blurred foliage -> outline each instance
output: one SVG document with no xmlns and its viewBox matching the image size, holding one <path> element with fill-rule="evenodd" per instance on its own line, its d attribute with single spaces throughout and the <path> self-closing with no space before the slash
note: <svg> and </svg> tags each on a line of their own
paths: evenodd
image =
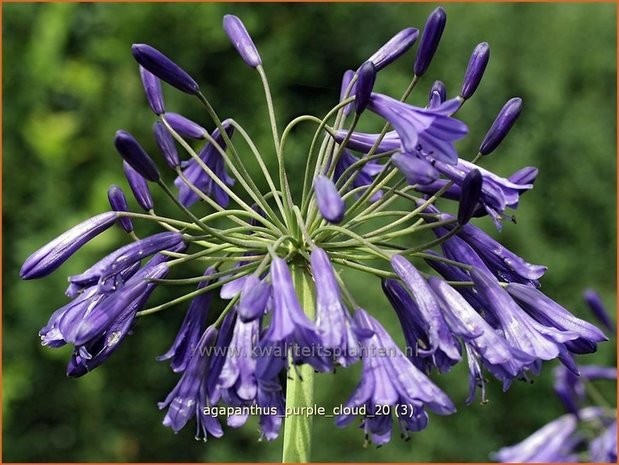
<svg viewBox="0 0 619 465">
<path fill-rule="evenodd" d="M 259 443 L 256 421 L 205 444 L 194 441 L 191 424 L 177 436 L 161 424 L 163 414 L 155 407 L 177 381 L 167 365 L 154 360 L 167 349 L 184 314 L 181 307 L 144 319 L 120 350 L 101 368 L 78 380 L 64 377 L 69 349 L 51 350 L 40 346 L 37 333 L 54 309 L 64 304 L 65 275 L 77 273 L 124 241 L 120 231 L 110 231 L 87 246 L 56 273 L 41 282 L 21 282 L 18 267 L 31 252 L 78 221 L 107 209 L 106 190 L 112 182 L 127 187 L 111 140 L 118 127 L 132 131 L 153 153 L 152 120 L 130 50 L 131 42 L 146 42 L 162 50 L 195 76 L 221 117 L 232 116 L 247 128 L 273 167 L 272 142 L 259 79 L 237 56 L 220 26 L 224 13 L 239 14 L 258 45 L 271 83 L 280 125 L 299 114 L 325 114 L 337 100 L 342 71 L 356 67 L 397 31 L 411 25 L 421 28 L 433 4 L 75 4 L 3 4 L 3 158 L 4 282 L 3 349 L 4 461 L 279 461 L 282 441 Z M 412 103 L 424 104 L 432 80 L 443 79 L 452 97 L 457 92 L 470 53 L 478 42 L 489 41 L 493 53 L 481 87 L 459 115 L 469 126 L 471 135 L 457 146 L 463 157 L 471 157 L 502 103 L 516 94 L 525 100 L 523 114 L 507 140 L 483 165 L 504 175 L 529 164 L 541 169 L 535 189 L 524 197 L 517 214 L 518 224 L 506 224 L 500 240 L 531 262 L 549 265 L 542 289 L 582 317 L 591 319 L 579 295 L 586 286 L 598 289 L 609 309 L 615 308 L 615 101 L 615 4 L 447 4 L 448 24 L 435 60 L 413 96 Z M 363 448 L 363 434 L 353 426 L 338 430 L 331 419 L 315 418 L 314 461 L 485 461 L 492 450 L 518 441 L 563 412 L 559 401 L 552 395 L 550 362 L 533 385 L 518 382 L 505 394 L 494 379 L 490 384 L 488 405 L 464 406 L 468 383 L 465 362 L 446 375 L 434 378 L 456 402 L 459 412 L 451 417 L 432 416 L 429 428 L 405 443 L 396 437 L 383 448 Z M 383 297 L 377 281 L 356 273 L 350 283 L 355 296 L 402 341 L 396 318 Z M 329 376 L 318 376 L 317 403 L 328 406 L 345 401 L 357 382 L 359 366 Z M 377 90 L 399 96 L 411 78 L 411 52 L 379 74 Z M 204 111 L 194 99 L 165 87 L 166 106 L 210 126 Z M 301 126 L 288 146 L 289 171 L 300 176 L 312 127 Z M 581 357 L 581 362 L 615 364 L 615 338 L 596 354 Z M 163 302 L 179 290 L 160 289 L 150 302 Z M 164 198 L 157 196 L 162 213 L 169 208 Z"/>
</svg>

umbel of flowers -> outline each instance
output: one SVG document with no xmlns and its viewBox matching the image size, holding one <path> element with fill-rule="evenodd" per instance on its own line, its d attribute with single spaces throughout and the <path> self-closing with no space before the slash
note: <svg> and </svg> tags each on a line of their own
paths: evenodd
<svg viewBox="0 0 619 465">
<path fill-rule="evenodd" d="M 114 140 L 130 188 L 142 213 L 130 210 L 122 189 L 113 185 L 108 192 L 111 210 L 82 222 L 29 256 L 21 270 L 22 279 L 41 278 L 51 273 L 91 239 L 116 224 L 127 232 L 127 243 L 78 275 L 69 277 L 68 304 L 54 312 L 40 334 L 44 346 L 75 346 L 67 371 L 69 376 L 83 376 L 107 360 L 144 316 L 190 302 L 184 320 L 169 350 L 161 356 L 180 377 L 176 386 L 159 406 L 167 411 L 163 423 L 177 432 L 195 417 L 198 437 L 223 436 L 221 419 L 209 413 L 214 406 L 236 407 L 224 420 L 230 428 L 242 427 L 250 415 L 259 417 L 261 437 L 272 441 L 284 429 L 284 461 L 308 461 L 311 441 L 311 418 L 285 414 L 290 409 L 311 405 L 315 372 L 325 373 L 360 362 L 363 367 L 358 386 L 342 404 L 351 408 L 334 420 L 339 427 L 359 420 L 367 441 L 380 446 L 390 441 L 395 422 L 403 437 L 427 427 L 430 414 L 455 414 L 454 402 L 428 377 L 434 372 L 444 373 L 466 358 L 470 374 L 470 404 L 479 388 L 484 403 L 486 379 L 495 377 L 507 390 L 514 380 L 528 379 L 540 373 L 543 361 L 557 358 L 576 376 L 579 372 L 571 354 L 592 352 L 607 337 L 593 325 L 579 319 L 539 290 L 546 267 L 529 263 L 469 222 L 476 217 L 490 216 L 498 229 L 537 179 L 537 169 L 527 166 L 504 178 L 477 165 L 498 148 L 518 118 L 522 103 L 518 97 L 508 100 L 484 136 L 472 161 L 460 157 L 454 143 L 466 136 L 470 128 L 454 116 L 478 88 L 489 59 L 489 44 L 481 43 L 473 50 L 459 90 L 449 93 L 441 81 L 432 82 L 426 107 L 406 104 L 407 97 L 418 87 L 437 49 L 446 21 L 445 11 L 439 7 L 431 13 L 421 34 L 413 27 L 400 31 L 356 70 L 344 71 L 339 102 L 322 118 L 306 115 L 294 119 L 280 132 L 262 59 L 239 17 L 225 15 L 224 30 L 245 63 L 256 71 L 264 88 L 274 147 L 258 149 L 247 132 L 232 117 L 221 118 L 190 74 L 157 49 L 145 44 L 132 45 L 149 106 L 157 117 L 152 130 L 160 152 L 157 164 L 130 133 L 119 129 Z M 363 296 L 353 296 L 339 272 L 346 267 L 376 276 L 396 315 L 363 307 Z M 399 98 L 373 92 L 374 83 L 390 63 L 406 54 L 419 39 L 410 85 Z M 165 107 L 162 82 L 197 98 L 215 127 L 212 132 Z M 295 126 L 310 125 L 316 130 L 307 154 L 287 153 L 285 145 Z M 170 302 L 146 309 L 149 295 L 160 285 L 198 285 Z M 156 186 L 178 207 L 179 218 L 159 216 L 149 191 Z M 376 134 L 356 131 L 359 119 L 369 111 L 385 120 Z M 399 347 L 382 325 L 383 320 L 398 317 L 408 347 Z M 142 221 L 158 223 L 163 232 L 141 238 L 133 224 Z M 286 170 L 286 159 L 305 157 L 303 178 Z M 257 165 L 269 189 L 261 192 L 246 166 Z M 199 276 L 181 276 L 188 262 L 200 263 L 205 272 Z M 214 298 L 229 302 L 219 316 L 208 315 Z M 266 170 L 265 158 L 277 158 L 277 172 Z M 300 184 L 302 195 L 294 199 L 290 183 Z M 458 206 L 454 215 L 445 212 L 451 203 Z M 424 262 L 436 271 L 428 274 Z M 367 224 L 378 225 L 364 233 Z"/>
</svg>

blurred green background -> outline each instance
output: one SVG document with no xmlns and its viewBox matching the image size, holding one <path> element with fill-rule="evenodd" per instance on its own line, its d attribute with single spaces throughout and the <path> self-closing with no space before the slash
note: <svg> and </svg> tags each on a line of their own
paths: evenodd
<svg viewBox="0 0 619 465">
<path fill-rule="evenodd" d="M 52 350 L 41 347 L 37 333 L 54 310 L 65 303 L 66 275 L 77 273 L 125 240 L 120 231 L 110 231 L 87 246 L 52 276 L 38 282 L 22 282 L 17 275 L 22 262 L 31 252 L 80 220 L 107 209 L 106 190 L 114 182 L 126 187 L 118 155 L 113 150 L 112 137 L 119 127 L 131 131 L 155 154 L 151 131 L 153 117 L 146 104 L 130 45 L 135 42 L 149 43 L 166 53 L 195 76 L 221 117 L 232 116 L 245 126 L 274 168 L 271 136 L 259 79 L 236 54 L 220 26 L 224 13 L 240 15 L 257 44 L 270 80 L 280 125 L 300 114 L 324 115 L 337 100 L 342 71 L 359 65 L 396 32 L 407 26 L 422 27 L 433 4 L 3 4 L 3 218 L 4 222 L 3 353 L 3 461 L 279 461 L 282 441 L 259 443 L 256 421 L 204 444 L 193 439 L 193 422 L 177 435 L 161 425 L 163 414 L 156 407 L 178 380 L 166 364 L 154 361 L 172 342 L 186 307 L 179 307 L 140 321 L 123 346 L 104 366 L 78 380 L 64 377 L 70 349 Z M 526 164 L 540 167 L 536 188 L 525 196 L 517 213 L 518 224 L 506 224 L 500 240 L 531 262 L 549 265 L 542 290 L 580 316 L 591 319 L 579 295 L 586 286 L 599 290 L 609 309 L 615 309 L 615 132 L 616 6 L 612 4 L 490 4 L 446 4 L 448 24 L 435 59 L 410 101 L 423 105 L 433 80 L 443 79 L 451 97 L 457 93 L 470 53 L 478 42 L 489 41 L 493 53 L 482 84 L 458 116 L 469 125 L 471 135 L 457 145 L 463 157 L 471 157 L 502 104 L 514 95 L 524 98 L 524 110 L 512 133 L 484 166 L 506 176 Z M 495 380 L 490 381 L 489 404 L 464 406 L 468 383 L 465 362 L 448 374 L 434 378 L 456 403 L 459 413 L 450 417 L 431 416 L 430 426 L 406 443 L 395 437 L 388 446 L 363 448 L 363 434 L 354 426 L 338 430 L 330 419 L 315 417 L 313 459 L 317 461 L 486 461 L 491 450 L 517 442 L 564 411 L 552 393 L 551 362 L 533 384 L 517 383 L 505 394 Z M 350 286 L 360 302 L 395 334 L 399 333 L 397 321 L 374 280 L 357 274 Z M 357 382 L 359 366 L 318 377 L 317 402 L 330 407 L 346 400 Z M 412 52 L 379 74 L 376 89 L 398 97 L 411 79 Z M 198 101 L 165 86 L 166 106 L 213 128 Z M 287 148 L 290 171 L 301 174 L 308 141 L 315 127 L 300 126 Z M 615 364 L 615 337 L 596 354 L 580 358 L 581 363 Z M 178 290 L 160 289 L 150 302 L 164 302 Z M 165 199 L 156 193 L 159 210 L 172 213 Z M 614 404 L 614 387 L 601 386 Z"/>
</svg>

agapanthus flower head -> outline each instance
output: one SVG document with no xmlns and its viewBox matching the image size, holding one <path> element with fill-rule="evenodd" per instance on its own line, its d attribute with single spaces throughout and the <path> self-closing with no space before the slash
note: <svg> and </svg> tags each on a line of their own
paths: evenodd
<svg viewBox="0 0 619 465">
<path fill-rule="evenodd" d="M 133 44 L 131 50 L 134 57 L 139 64 L 148 71 L 162 80 L 182 91 L 191 94 L 197 94 L 200 90 L 198 85 L 189 74 L 157 49 L 146 44 Z"/>
<path fill-rule="evenodd" d="M 150 211 L 153 209 L 154 205 L 151 193 L 145 178 L 139 173 L 128 163 L 124 160 L 123 165 L 123 170 L 131 190 L 139 206 L 146 211 Z"/>
<path fill-rule="evenodd" d="M 165 126 L 161 121 L 156 121 L 153 126 L 153 130 L 157 144 L 167 163 L 170 168 L 174 169 L 180 165 L 180 162 L 177 150 L 172 136 Z"/>
<path fill-rule="evenodd" d="M 326 220 L 332 223 L 338 223 L 343 220 L 345 211 L 345 204 L 336 187 L 331 179 L 323 175 L 319 175 L 314 180 L 314 189 L 316 196 L 316 201 L 321 214 Z"/>
<path fill-rule="evenodd" d="M 123 130 L 118 130 L 115 136 L 114 143 L 117 151 L 128 164 L 142 176 L 149 181 L 157 181 L 160 177 L 159 172 L 154 162 L 137 141 L 131 134 Z"/>
<path fill-rule="evenodd" d="M 228 14 L 229 15 L 224 15 L 223 22 L 224 29 L 230 40 L 245 63 L 249 66 L 255 68 L 261 65 L 262 61 L 254 43 L 241 20 L 236 16 Z"/>
<path fill-rule="evenodd" d="M 489 45 L 485 42 L 478 44 L 472 53 L 468 63 L 460 93 L 460 96 L 464 99 L 468 99 L 473 95 L 480 83 L 482 78 L 490 56 L 490 50 Z"/>
<path fill-rule="evenodd" d="M 142 82 L 146 95 L 148 104 L 153 112 L 157 115 L 164 113 L 165 109 L 160 81 L 157 77 L 140 65 L 139 68 Z"/>
<path fill-rule="evenodd" d="M 439 44 L 447 19 L 445 10 L 441 7 L 437 7 L 429 15 L 422 33 L 414 66 L 414 72 L 416 76 L 422 76 L 427 70 Z"/>
<path fill-rule="evenodd" d="M 368 60 L 373 63 L 377 72 L 381 70 L 394 61 L 412 47 L 418 37 L 419 33 L 418 29 L 410 27 L 401 31 L 394 36 L 370 57 Z"/>
<path fill-rule="evenodd" d="M 516 97 L 511 99 L 503 106 L 492 125 L 486 134 L 478 151 L 483 155 L 488 155 L 494 151 L 507 135 L 518 118 L 520 114 L 522 106 L 522 99 Z"/>
<path fill-rule="evenodd" d="M 114 184 L 108 190 L 108 200 L 113 211 L 124 212 L 128 211 L 128 205 L 127 200 L 124 193 L 120 187 Z M 133 231 L 133 225 L 130 217 L 120 217 L 119 221 L 123 229 L 127 232 Z"/>
</svg>

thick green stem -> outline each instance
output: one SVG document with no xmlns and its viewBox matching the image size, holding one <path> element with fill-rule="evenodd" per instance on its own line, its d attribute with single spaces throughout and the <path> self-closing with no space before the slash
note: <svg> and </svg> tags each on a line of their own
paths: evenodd
<svg viewBox="0 0 619 465">
<path fill-rule="evenodd" d="M 284 430 L 283 463 L 306 463 L 310 461 L 313 417 L 305 413 L 314 403 L 314 369 L 309 365 L 305 364 L 299 367 L 290 367 L 286 390 L 286 415 Z M 313 285 L 311 277 L 303 266 L 293 265 L 292 270 L 295 288 L 300 302 L 306 315 L 313 321 L 315 310 L 313 299 Z"/>
</svg>

